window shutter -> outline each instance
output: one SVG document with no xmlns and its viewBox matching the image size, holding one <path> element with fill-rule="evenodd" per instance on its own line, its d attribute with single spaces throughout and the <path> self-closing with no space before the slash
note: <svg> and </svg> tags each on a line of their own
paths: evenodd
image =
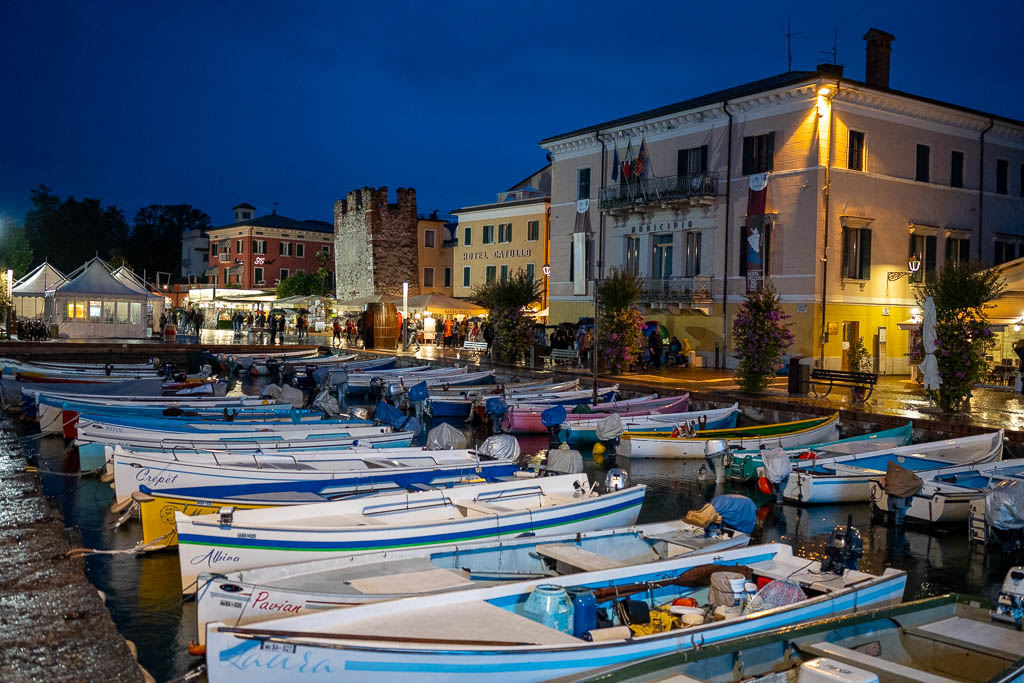
<svg viewBox="0 0 1024 683">
<path fill-rule="evenodd" d="M 933 235 L 928 235 L 925 240 L 925 260 L 924 267 L 929 276 L 934 276 L 936 268 L 937 253 L 937 238 Z"/>
<path fill-rule="evenodd" d="M 704 145 L 700 147 L 700 168 L 696 172 L 702 173 L 706 173 L 708 170 L 708 145 Z"/>
<path fill-rule="evenodd" d="M 746 225 L 742 225 L 741 228 L 740 245 L 739 274 L 742 276 L 746 276 L 747 272 L 747 249 L 748 229 Z"/>
<path fill-rule="evenodd" d="M 743 148 L 742 171 L 742 175 L 749 175 L 753 173 L 754 155 L 754 144 L 755 138 L 751 137 L 745 137 L 743 141 Z"/>
<path fill-rule="evenodd" d="M 871 264 L 871 230 L 866 228 L 859 229 L 860 237 L 860 268 L 859 279 L 870 280 Z"/>
<path fill-rule="evenodd" d="M 849 278 L 849 263 L 850 241 L 850 231 L 848 227 L 844 226 L 842 228 L 842 247 L 841 270 L 841 278 Z"/>
<path fill-rule="evenodd" d="M 689 154 L 687 149 L 680 149 L 677 154 L 677 175 L 681 176 L 685 176 L 689 174 Z"/>
<path fill-rule="evenodd" d="M 774 171 L 774 139 L 775 133 L 773 131 L 767 134 L 766 144 L 767 146 L 765 158 L 766 156 L 767 167 L 763 170 L 770 171 Z"/>
</svg>

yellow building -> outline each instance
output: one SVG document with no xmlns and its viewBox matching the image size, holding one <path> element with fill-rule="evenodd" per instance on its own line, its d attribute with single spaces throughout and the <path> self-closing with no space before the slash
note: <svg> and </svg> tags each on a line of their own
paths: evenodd
<svg viewBox="0 0 1024 683">
<path fill-rule="evenodd" d="M 509 190 L 498 194 L 498 201 L 491 204 L 468 206 L 451 212 L 459 218 L 453 258 L 454 297 L 467 298 L 476 286 L 503 278 L 521 269 L 542 282 L 543 290 L 540 308 L 547 308 L 548 284 L 546 268 L 549 264 L 549 222 L 550 196 L 545 187 L 550 188 L 550 167 L 546 167 Z"/>
<path fill-rule="evenodd" d="M 431 294 L 436 293 L 452 297 L 453 291 L 453 253 L 454 241 L 451 237 L 445 221 L 441 219 L 418 218 L 418 229 L 419 289 L 420 294 Z"/>
</svg>

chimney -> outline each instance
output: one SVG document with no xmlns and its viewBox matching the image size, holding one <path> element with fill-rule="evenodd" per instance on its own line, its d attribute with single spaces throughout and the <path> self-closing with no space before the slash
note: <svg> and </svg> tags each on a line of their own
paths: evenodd
<svg viewBox="0 0 1024 683">
<path fill-rule="evenodd" d="M 891 43 L 894 39 L 893 35 L 872 27 L 863 37 L 866 42 L 866 59 L 865 82 L 870 87 L 882 89 L 889 89 L 889 83 Z"/>
<path fill-rule="evenodd" d="M 817 72 L 820 77 L 831 80 L 840 80 L 843 75 L 843 66 L 829 63 L 825 63 L 817 65 Z"/>
</svg>

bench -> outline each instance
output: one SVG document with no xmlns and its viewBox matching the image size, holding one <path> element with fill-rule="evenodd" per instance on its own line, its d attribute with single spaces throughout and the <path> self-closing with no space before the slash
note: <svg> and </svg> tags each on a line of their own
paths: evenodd
<svg viewBox="0 0 1024 683">
<path fill-rule="evenodd" d="M 815 368 L 811 370 L 810 382 L 812 391 L 816 397 L 826 397 L 836 385 L 850 388 L 853 401 L 857 403 L 865 401 L 871 396 L 878 377 L 877 373 L 873 373 Z M 828 384 L 828 389 L 819 396 L 816 384 Z M 864 389 L 868 389 L 866 395 L 862 394 Z"/>
<path fill-rule="evenodd" d="M 622 567 L 625 563 L 569 544 L 553 543 L 551 544 L 540 544 L 535 547 L 536 553 L 543 557 L 554 560 L 558 563 L 566 565 L 580 571 L 596 571 Z"/>
<path fill-rule="evenodd" d="M 552 349 L 548 357 L 548 361 L 553 365 L 556 365 L 568 363 L 574 365 L 578 362 L 579 358 L 577 351 L 573 349 Z"/>
<path fill-rule="evenodd" d="M 463 343 L 462 350 L 477 352 L 486 352 L 487 348 L 487 343 L 483 341 L 470 341 L 468 340 Z"/>
</svg>

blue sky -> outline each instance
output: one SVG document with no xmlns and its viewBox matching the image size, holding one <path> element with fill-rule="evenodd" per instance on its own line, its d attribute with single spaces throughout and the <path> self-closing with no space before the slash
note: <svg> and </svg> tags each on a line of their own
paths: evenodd
<svg viewBox="0 0 1024 683">
<path fill-rule="evenodd" d="M 852 79 L 864 78 L 864 32 L 874 26 L 894 34 L 891 83 L 894 88 L 1024 120 L 1021 67 L 1024 3 L 882 2 L 583 3 L 397 2 L 359 3 L 325 2 L 5 2 L 0 10 L 0 220 L 22 221 L 31 187 L 44 182 L 60 196 L 93 196 L 123 208 L 130 222 L 137 208 L 153 203 L 190 203 L 208 212 L 216 225 L 231 220 L 230 207 L 245 200 L 268 214 L 276 200 L 280 214 L 330 220 L 334 200 L 361 186 L 416 187 L 422 212 L 483 202 L 546 163 L 537 141 L 547 136 L 786 71 L 786 19 L 793 23 L 793 69 L 812 69 L 832 47 L 834 27 L 838 26 L 839 61 Z"/>
</svg>

